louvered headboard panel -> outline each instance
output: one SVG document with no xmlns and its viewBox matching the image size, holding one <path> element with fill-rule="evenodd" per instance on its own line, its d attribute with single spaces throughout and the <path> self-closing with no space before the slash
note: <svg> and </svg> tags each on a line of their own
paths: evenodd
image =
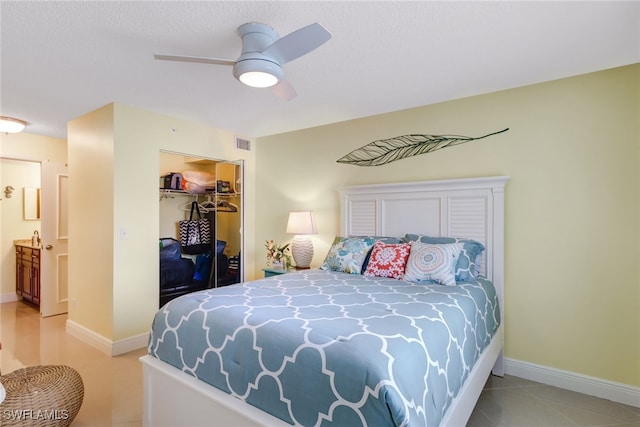
<svg viewBox="0 0 640 427">
<path fill-rule="evenodd" d="M 504 260 L 504 190 L 508 177 L 500 176 L 478 178 L 351 186 L 340 189 L 341 207 L 341 234 L 345 236 L 366 235 L 401 237 L 408 233 L 437 236 L 466 237 L 482 242 L 486 248 L 479 261 L 481 274 L 493 281 L 502 298 Z"/>
</svg>

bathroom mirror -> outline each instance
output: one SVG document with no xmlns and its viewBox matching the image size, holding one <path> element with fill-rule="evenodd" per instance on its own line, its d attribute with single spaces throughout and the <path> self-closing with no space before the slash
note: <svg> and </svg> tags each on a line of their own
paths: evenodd
<svg viewBox="0 0 640 427">
<path fill-rule="evenodd" d="M 40 220 L 40 188 L 26 187 L 23 190 L 23 214 L 24 220 Z"/>
</svg>

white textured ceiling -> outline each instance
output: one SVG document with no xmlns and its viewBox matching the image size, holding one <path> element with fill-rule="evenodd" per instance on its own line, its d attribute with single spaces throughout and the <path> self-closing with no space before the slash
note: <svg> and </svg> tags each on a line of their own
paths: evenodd
<svg viewBox="0 0 640 427">
<path fill-rule="evenodd" d="M 498 2 L 298 1 L 294 2 L 216 1 L 119 1 L 66 2 L 0 1 L 1 35 L 0 114 L 28 120 L 28 132 L 47 136 L 66 137 L 66 122 L 113 101 L 226 129 L 247 137 L 258 137 L 546 81 L 640 62 L 640 1 Z M 331 40 L 316 50 L 284 66 L 285 75 L 299 93 L 292 101 L 283 101 L 268 90 L 245 87 L 233 78 L 231 67 L 154 61 L 153 52 L 237 59 L 241 45 L 236 30 L 239 25 L 251 21 L 269 23 L 281 36 L 313 22 L 320 22 L 334 35 Z"/>
</svg>

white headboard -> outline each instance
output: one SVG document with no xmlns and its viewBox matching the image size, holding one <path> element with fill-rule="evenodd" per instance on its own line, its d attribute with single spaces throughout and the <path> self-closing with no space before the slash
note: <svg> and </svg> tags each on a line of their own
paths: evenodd
<svg viewBox="0 0 640 427">
<path fill-rule="evenodd" d="M 408 233 L 436 236 L 463 237 L 471 238 L 484 244 L 486 249 L 479 260 L 480 272 L 494 283 L 503 308 L 504 260 L 504 188 L 509 178 L 505 176 L 492 177 L 350 186 L 339 189 L 341 201 L 341 235 L 346 236 L 361 235 L 402 237 Z"/>
</svg>

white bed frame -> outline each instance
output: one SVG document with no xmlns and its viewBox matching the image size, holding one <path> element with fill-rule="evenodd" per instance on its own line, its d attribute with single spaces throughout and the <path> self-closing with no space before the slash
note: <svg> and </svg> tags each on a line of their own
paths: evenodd
<svg viewBox="0 0 640 427">
<path fill-rule="evenodd" d="M 445 415 L 441 425 L 454 427 L 466 425 L 486 381 L 493 370 L 494 375 L 503 376 L 504 309 L 504 190 L 508 176 L 464 179 L 353 186 L 340 188 L 341 208 L 341 234 L 349 235 L 403 236 L 408 233 L 472 238 L 483 243 L 486 249 L 480 260 L 480 272 L 495 284 L 500 304 L 502 324 L 488 348 L 484 350 L 466 382 Z M 241 426 L 288 426 L 290 425 L 157 359 L 147 355 L 140 359 L 143 365 L 143 426 L 202 426 L 206 425 Z"/>
</svg>

